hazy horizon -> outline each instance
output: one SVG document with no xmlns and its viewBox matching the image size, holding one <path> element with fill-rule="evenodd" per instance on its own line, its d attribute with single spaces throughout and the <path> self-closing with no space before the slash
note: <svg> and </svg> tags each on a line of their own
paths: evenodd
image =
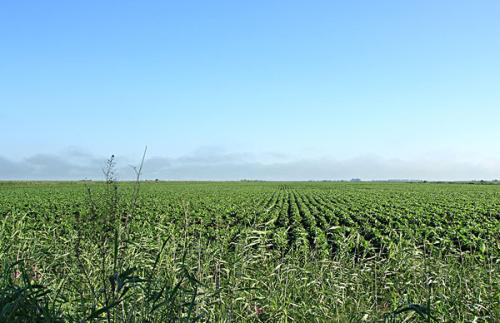
<svg viewBox="0 0 500 323">
<path fill-rule="evenodd" d="M 259 156 L 248 153 L 233 154 L 212 148 L 205 150 L 200 150 L 191 154 L 177 157 L 159 157 L 150 152 L 146 155 L 142 179 L 231 181 L 240 180 L 295 181 L 346 180 L 357 178 L 364 180 L 379 180 L 402 179 L 440 181 L 495 180 L 500 172 L 499 164 L 493 161 L 477 164 L 453 161 L 424 159 L 418 162 L 399 159 L 391 159 L 373 155 L 367 155 L 344 160 L 324 157 L 319 159 L 295 159 L 284 154 Z M 108 156 L 95 156 L 73 147 L 57 154 L 37 154 L 21 160 L 14 161 L 0 157 L 0 180 L 103 180 L 102 169 Z M 126 158 L 116 154 L 118 180 L 129 180 L 136 177 L 132 167 L 140 164 L 140 154 L 134 158 Z"/>
<path fill-rule="evenodd" d="M 336 2 L 328 1 L 288 2 L 266 1 L 249 3 L 218 1 L 208 3 L 148 1 L 115 5 L 98 1 L 74 2 L 18 2 L 4 3 L 0 16 L 0 35 L 3 41 L 0 53 L 0 180 L 62 180 L 101 179 L 103 162 L 113 153 L 117 156 L 119 177 L 124 180 L 134 177 L 129 164 L 138 165 L 145 144 L 149 147 L 144 172 L 144 179 L 203 180 L 347 180 L 352 179 L 492 180 L 500 177 L 500 65 L 498 61 L 500 54 L 500 1 L 422 1 Z"/>
</svg>

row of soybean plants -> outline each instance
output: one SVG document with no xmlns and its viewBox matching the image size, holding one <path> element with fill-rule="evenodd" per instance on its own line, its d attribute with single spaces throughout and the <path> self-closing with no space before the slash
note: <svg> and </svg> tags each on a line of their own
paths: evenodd
<svg viewBox="0 0 500 323">
<path fill-rule="evenodd" d="M 392 192 L 380 191 L 367 193 L 363 192 L 321 192 L 317 191 L 311 199 L 310 203 L 320 207 L 325 213 L 331 225 L 340 227 L 338 231 L 355 231 L 361 235 L 364 244 L 377 250 L 385 250 L 395 242 L 402 239 L 411 240 L 418 244 L 432 245 L 439 249 L 451 251 L 466 251 L 487 253 L 497 250 L 499 233 L 498 218 L 499 214 L 497 206 L 494 201 L 476 199 L 473 194 L 462 192 L 457 199 L 457 193 L 451 194 L 444 192 L 440 194 L 423 192 Z"/>
</svg>

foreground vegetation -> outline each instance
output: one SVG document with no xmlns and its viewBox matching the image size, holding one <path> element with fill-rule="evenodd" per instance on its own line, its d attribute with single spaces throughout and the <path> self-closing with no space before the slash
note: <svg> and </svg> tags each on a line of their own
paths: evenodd
<svg viewBox="0 0 500 323">
<path fill-rule="evenodd" d="M 335 321 L 499 321 L 500 185 L 377 183 L 155 183 L 116 183 L 109 173 L 107 183 L 0 183 L 0 321 L 90 321 L 99 320 L 128 322 L 191 321 Z"/>
</svg>

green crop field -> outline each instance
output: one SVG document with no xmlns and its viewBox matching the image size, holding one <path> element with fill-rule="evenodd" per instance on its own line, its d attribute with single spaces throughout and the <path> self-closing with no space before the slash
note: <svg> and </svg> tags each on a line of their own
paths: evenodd
<svg viewBox="0 0 500 323">
<path fill-rule="evenodd" d="M 499 321 L 500 185 L 411 183 L 163 182 L 120 183 L 106 182 L 8 182 L 0 183 L 0 321 L 92 321 L 103 320 L 111 322 L 222 321 L 397 321 L 465 321 L 488 322 Z"/>
</svg>

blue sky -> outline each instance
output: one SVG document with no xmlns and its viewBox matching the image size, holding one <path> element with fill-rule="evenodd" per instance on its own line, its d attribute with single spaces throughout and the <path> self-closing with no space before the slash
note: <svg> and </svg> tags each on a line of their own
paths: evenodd
<svg viewBox="0 0 500 323">
<path fill-rule="evenodd" d="M 149 147 L 145 176 L 184 179 L 222 179 L 261 178 L 265 179 L 394 178 L 461 179 L 500 177 L 500 36 L 500 2 L 496 1 L 150 1 L 12 1 L 3 4 L 0 13 L 0 167 L 0 179 L 64 179 L 100 176 L 99 165 L 111 153 L 116 154 L 123 165 L 138 161 L 145 144 Z M 129 176 L 124 167 L 122 178 Z"/>
</svg>

